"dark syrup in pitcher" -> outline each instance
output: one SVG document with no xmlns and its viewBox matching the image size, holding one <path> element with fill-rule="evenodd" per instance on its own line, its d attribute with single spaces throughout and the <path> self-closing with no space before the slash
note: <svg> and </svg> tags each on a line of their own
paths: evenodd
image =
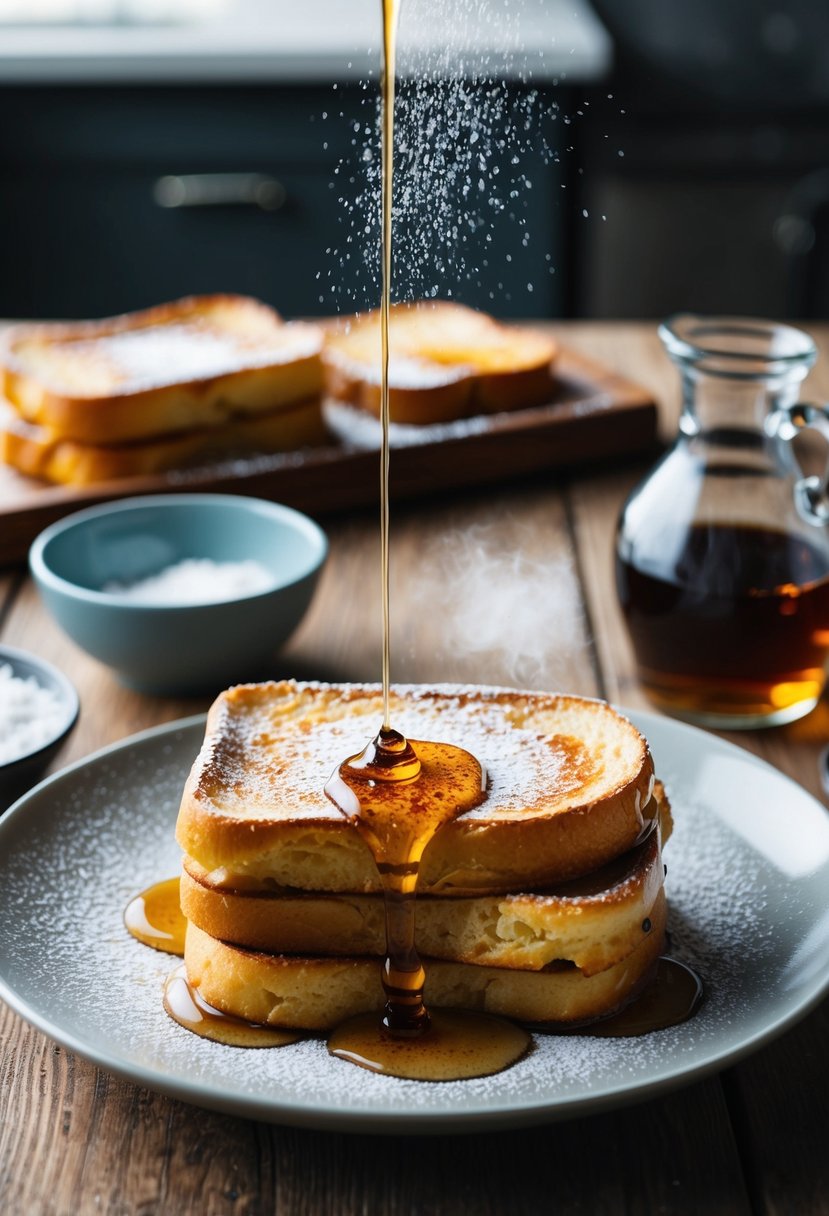
<svg viewBox="0 0 829 1216">
<path fill-rule="evenodd" d="M 679 552 L 665 551 L 663 562 L 640 566 L 617 555 L 617 587 L 639 666 L 639 676 L 653 700 L 663 708 L 677 712 L 754 716 L 782 712 L 819 697 L 824 681 L 824 667 L 829 646 L 829 557 L 803 538 L 770 529 L 716 524 L 692 526 Z"/>
</svg>

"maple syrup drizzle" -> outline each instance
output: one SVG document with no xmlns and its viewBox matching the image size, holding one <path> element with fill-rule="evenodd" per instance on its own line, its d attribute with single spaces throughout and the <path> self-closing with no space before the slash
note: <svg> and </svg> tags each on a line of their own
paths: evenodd
<svg viewBox="0 0 829 1216">
<path fill-rule="evenodd" d="M 381 586 L 383 633 L 382 672 L 383 702 L 383 730 L 391 731 L 389 699 L 390 675 L 389 498 L 389 426 L 390 420 L 389 397 L 389 316 L 391 299 L 394 118 L 396 67 L 396 44 L 401 0 L 382 0 L 383 26 L 383 59 L 381 85 L 381 295 L 380 318 L 381 348 L 381 435 L 380 487 L 381 565 Z"/>
<path fill-rule="evenodd" d="M 413 1080 L 447 1081 L 467 1079 L 502 1071 L 526 1054 L 530 1041 L 528 1033 L 516 1024 L 487 1014 L 470 1011 L 440 1008 L 431 1012 L 429 1033 L 415 1038 L 378 1034 L 377 1014 L 367 1014 L 351 1019 L 333 1031 L 328 1040 L 329 1053 L 377 1073 Z"/>
<path fill-rule="evenodd" d="M 360 754 L 348 758 L 329 779 L 324 791 L 368 844 L 383 882 L 386 929 L 386 955 L 381 974 L 386 1003 L 380 1022 L 374 1014 L 354 1019 L 338 1028 L 329 1041 L 330 1052 L 364 1066 L 396 1075 L 440 1078 L 476 1075 L 503 1067 L 527 1049 L 528 1037 L 510 1026 L 508 1037 L 519 1045 L 503 1060 L 489 1066 L 481 1043 L 472 1051 L 472 1039 L 498 1040 L 497 1022 L 491 1018 L 490 1035 L 464 1031 L 467 1015 L 452 1013 L 450 1034 L 443 1014 L 433 1022 L 423 1000 L 425 973 L 415 946 L 415 892 L 419 863 L 426 845 L 443 824 L 483 800 L 485 783 L 479 763 L 468 753 L 451 745 L 410 742 L 391 727 L 390 715 L 389 462 L 389 318 L 391 298 L 394 122 L 396 45 L 400 0 L 382 0 L 383 30 L 383 65 L 381 85 L 382 228 L 380 325 L 381 339 L 381 431 L 380 488 L 383 718 L 379 733 Z"/>
<path fill-rule="evenodd" d="M 642 982 L 638 992 L 619 1010 L 604 1017 L 586 1022 L 566 1025 L 556 1024 L 534 1024 L 533 1030 L 554 1035 L 571 1034 L 595 1037 L 636 1037 L 676 1026 L 692 1018 L 700 1007 L 704 998 L 704 985 L 699 975 L 689 966 L 667 955 L 662 955 Z"/>
<path fill-rule="evenodd" d="M 663 956 L 658 959 L 655 972 L 638 995 L 619 1012 L 593 1024 L 583 1032 L 595 1037 L 634 1037 L 669 1028 L 688 1020 L 697 1012 L 704 995 L 702 980 L 690 967 L 668 956 Z"/>
<path fill-rule="evenodd" d="M 247 1021 L 224 1013 L 205 1002 L 188 980 L 185 967 L 182 963 L 170 974 L 165 983 L 163 1002 L 165 1010 L 171 1018 L 186 1029 L 204 1038 L 230 1046 L 261 1048 L 284 1046 L 298 1041 L 303 1035 Z"/>
<path fill-rule="evenodd" d="M 324 788 L 327 795 L 367 843 L 383 881 L 386 919 L 387 955 L 382 972 L 387 1001 L 382 1024 L 393 1033 L 412 1035 L 428 1025 L 428 1015 L 422 1000 L 424 974 L 414 943 L 415 893 L 419 864 L 425 847 L 442 825 L 484 800 L 481 764 L 465 750 L 447 744 L 407 741 L 398 732 L 382 730 L 363 752 L 340 765 Z"/>
<path fill-rule="evenodd" d="M 337 1027 L 328 1040 L 329 1053 L 374 1071 L 407 1078 L 427 1080 L 453 1080 L 495 1073 L 515 1062 L 530 1046 L 529 1034 L 514 1024 L 485 1014 L 461 1010 L 427 1011 L 423 996 L 426 975 L 415 946 L 415 893 L 420 861 L 428 843 L 442 826 L 485 799 L 485 776 L 479 762 L 467 751 L 449 744 L 404 739 L 397 731 L 382 729 L 363 751 L 342 763 L 325 786 L 325 792 L 370 847 L 383 883 L 386 927 L 386 954 L 381 973 L 385 999 L 383 1014 L 361 1014 Z"/>
<path fill-rule="evenodd" d="M 144 944 L 161 951 L 183 957 L 185 935 L 187 923 L 180 909 L 180 881 L 177 877 L 156 883 L 133 898 L 126 907 L 124 914 L 124 923 L 131 935 Z"/>
</svg>

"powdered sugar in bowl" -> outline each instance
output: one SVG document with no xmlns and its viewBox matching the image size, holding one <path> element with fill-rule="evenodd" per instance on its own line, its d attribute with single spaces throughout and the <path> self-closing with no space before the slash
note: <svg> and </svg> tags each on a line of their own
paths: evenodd
<svg viewBox="0 0 829 1216">
<path fill-rule="evenodd" d="M 300 622 L 309 604 L 327 553 L 326 535 L 311 519 L 287 507 L 257 499 L 221 494 L 172 494 L 121 500 L 78 512 L 49 527 L 35 540 L 30 552 L 31 570 L 45 604 L 63 630 L 85 651 L 113 668 L 121 681 L 141 691 L 157 693 L 212 692 L 230 684 L 274 675 L 274 655 Z"/>
<path fill-rule="evenodd" d="M 70 681 L 57 669 L 30 653 L 3 645 L 0 649 L 0 812 L 35 783 L 51 761 L 77 721 L 79 710 L 78 696 Z"/>
</svg>

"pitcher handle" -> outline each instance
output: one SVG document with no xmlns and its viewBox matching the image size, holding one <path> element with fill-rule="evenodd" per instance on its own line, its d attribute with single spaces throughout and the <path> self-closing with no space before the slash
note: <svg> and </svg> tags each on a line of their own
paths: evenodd
<svg viewBox="0 0 829 1216">
<path fill-rule="evenodd" d="M 801 517 L 812 525 L 824 527 L 829 526 L 829 460 L 822 475 L 804 476 L 796 482 L 794 489 L 795 506 Z M 800 402 L 784 409 L 786 422 L 779 433 L 781 437 L 789 443 L 799 431 L 809 428 L 818 431 L 829 444 L 829 406 L 819 405 Z"/>
</svg>

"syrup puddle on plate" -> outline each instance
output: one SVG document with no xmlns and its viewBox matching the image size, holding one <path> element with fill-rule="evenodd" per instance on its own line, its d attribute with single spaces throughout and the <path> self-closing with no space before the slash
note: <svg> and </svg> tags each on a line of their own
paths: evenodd
<svg viewBox="0 0 829 1216">
<path fill-rule="evenodd" d="M 226 1014 L 206 1003 L 188 981 L 184 964 L 180 964 L 165 981 L 163 1007 L 171 1018 L 186 1029 L 204 1038 L 234 1047 L 267 1048 L 285 1046 L 298 1041 L 305 1036 L 299 1032 L 286 1031 L 255 1023 L 249 1023 L 240 1018 Z"/>
</svg>

